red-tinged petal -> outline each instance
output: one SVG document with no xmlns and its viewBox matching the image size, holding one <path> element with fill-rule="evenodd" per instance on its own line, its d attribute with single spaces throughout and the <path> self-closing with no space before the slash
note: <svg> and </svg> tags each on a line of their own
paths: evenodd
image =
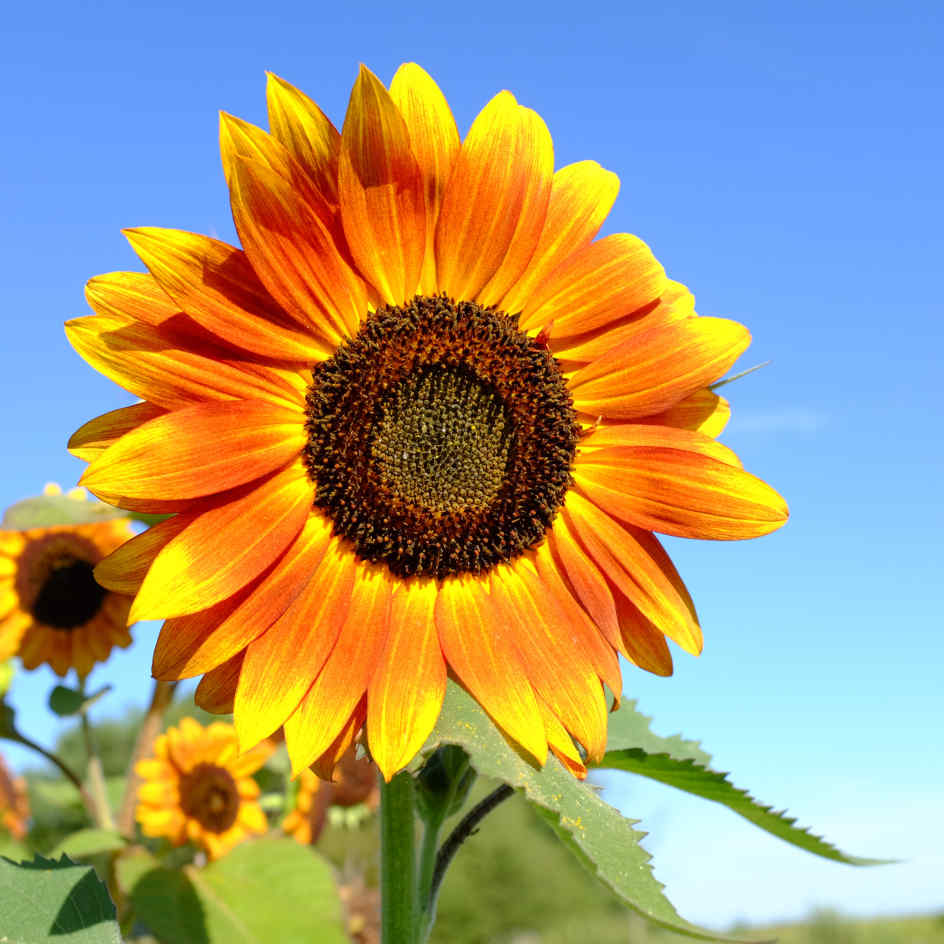
<svg viewBox="0 0 944 944">
<path fill-rule="evenodd" d="M 278 139 L 257 126 L 221 111 L 220 116 L 220 149 L 224 172 L 228 184 L 232 190 L 235 164 L 244 159 L 260 164 L 282 179 L 295 193 L 299 201 L 315 214 L 327 230 L 338 236 L 334 210 L 302 166 Z"/>
<path fill-rule="evenodd" d="M 510 628 L 496 612 L 484 579 L 470 576 L 447 578 L 441 585 L 436 608 L 436 621 L 441 647 L 450 668 L 497 725 L 542 766 L 547 755 L 546 732 L 535 697 L 521 658 L 512 642 Z"/>
<path fill-rule="evenodd" d="M 231 173 L 231 201 L 234 220 L 243 246 L 255 271 L 276 301 L 298 320 L 306 320 L 333 343 L 354 334 L 367 312 L 367 294 L 363 281 L 342 258 L 333 236 L 307 204 L 286 181 L 260 162 L 240 158 L 235 160 Z"/>
<path fill-rule="evenodd" d="M 238 679 L 245 652 L 241 652 L 206 674 L 197 687 L 194 693 L 194 700 L 197 705 L 210 713 L 219 714 L 227 714 L 232 712 Z"/>
<path fill-rule="evenodd" d="M 569 528 L 566 519 L 559 515 L 552 528 L 548 533 L 548 546 L 573 590 L 574 594 L 609 644 L 616 649 L 622 651 L 622 640 L 616 608 L 612 594 L 606 580 L 593 561 L 588 557 Z"/>
<path fill-rule="evenodd" d="M 509 241 L 504 260 L 484 288 L 477 293 L 477 301 L 485 306 L 498 304 L 526 270 L 538 245 L 545 226 L 554 173 L 554 156 L 551 136 L 542 118 L 531 109 L 519 108 L 519 117 L 523 130 L 524 145 L 522 158 L 531 168 L 522 197 L 520 207 L 513 210 L 518 219 Z"/>
<path fill-rule="evenodd" d="M 731 414 L 730 404 L 727 400 L 705 387 L 688 396 L 663 412 L 646 417 L 639 417 L 636 422 L 667 426 L 693 430 L 715 438 L 721 434 L 727 425 Z"/>
<path fill-rule="evenodd" d="M 538 703 L 547 733 L 548 743 L 551 750 L 562 764 L 579 780 L 586 779 L 587 769 L 570 735 L 544 700 L 538 697 Z"/>
<path fill-rule="evenodd" d="M 133 319 L 156 327 L 180 314 L 180 307 L 165 293 L 157 282 L 150 274 L 135 272 L 113 272 L 94 277 L 86 283 L 85 296 L 90 306 L 97 314 Z"/>
<path fill-rule="evenodd" d="M 600 758 L 605 751 L 607 716 L 602 687 L 587 655 L 581 648 L 565 614 L 546 590 L 527 555 L 516 560 L 514 566 L 500 566 L 493 571 L 492 595 L 514 628 L 514 641 L 534 690 L 584 746 L 593 759 Z"/>
<path fill-rule="evenodd" d="M 569 383 L 576 410 L 589 414 L 628 420 L 662 411 L 725 373 L 749 344 L 750 336 L 746 328 L 736 322 L 713 318 L 690 318 L 672 324 L 655 326 L 624 343 L 597 361 L 583 368 L 571 377 Z"/>
<path fill-rule="evenodd" d="M 294 542 L 272 568 L 233 597 L 201 612 L 166 621 L 156 644 L 152 668 L 153 677 L 167 680 L 185 678 L 205 673 L 248 646 L 285 614 L 288 609 L 311 582 L 330 540 L 330 524 L 324 519 L 312 513 Z"/>
<path fill-rule="evenodd" d="M 608 686 L 618 702 L 622 692 L 622 683 L 618 659 L 615 649 L 604 637 L 593 622 L 590 616 L 565 583 L 558 563 L 552 554 L 547 541 L 533 551 L 533 562 L 546 593 L 562 614 L 566 625 L 570 628 L 573 645 L 586 655 L 599 678 Z"/>
<path fill-rule="evenodd" d="M 687 651 L 696 655 L 702 650 L 702 634 L 687 604 L 656 561 L 650 556 L 634 535 L 576 491 L 570 490 L 562 514 L 571 533 L 577 536 L 584 550 L 616 588 L 662 631 Z"/>
<path fill-rule="evenodd" d="M 526 270 L 499 303 L 502 310 L 513 313 L 524 310 L 530 299 L 547 281 L 551 274 L 573 254 L 591 242 L 611 209 L 619 190 L 619 178 L 593 161 L 582 161 L 562 168 L 554 174 L 545 222 L 540 239 Z"/>
<path fill-rule="evenodd" d="M 312 762 L 310 769 L 318 776 L 325 780 L 332 780 L 334 769 L 364 726 L 367 714 L 367 699 L 365 694 L 361 699 L 333 742 L 321 755 Z"/>
<path fill-rule="evenodd" d="M 425 254 L 427 224 L 424 181 L 411 146 L 410 135 L 402 115 L 382 83 L 363 64 L 353 88 L 343 128 L 338 178 L 341 218 L 347 242 L 358 268 L 376 289 L 383 300 L 392 305 L 402 304 L 416 293 Z"/>
<path fill-rule="evenodd" d="M 260 400 L 229 400 L 196 404 L 152 419 L 121 438 L 88 467 L 79 482 L 94 493 L 172 500 L 189 499 L 217 493 L 256 480 L 288 464 L 301 453 L 307 441 L 304 413 Z"/>
<path fill-rule="evenodd" d="M 610 514 L 644 529 L 682 537 L 722 540 L 736 540 L 762 536 L 780 528 L 788 519 L 788 509 L 782 497 L 768 485 L 739 467 L 689 449 L 656 447 L 636 448 L 615 447 L 588 452 L 573 471 L 575 479 L 583 491 L 598 505 Z"/>
<path fill-rule="evenodd" d="M 671 654 L 664 635 L 660 628 L 647 618 L 618 590 L 614 588 L 613 593 L 625 649 L 624 655 L 631 663 L 644 670 L 662 677 L 670 677 L 673 673 L 673 663 Z"/>
<path fill-rule="evenodd" d="M 304 332 L 298 331 L 268 293 L 241 250 L 209 237 L 177 230 L 148 227 L 123 231 L 130 243 L 162 288 L 187 315 L 224 342 L 265 357 L 298 362 L 321 361 L 334 350 L 328 340 L 315 334 L 306 319 Z"/>
<path fill-rule="evenodd" d="M 405 63 L 399 67 L 390 85 L 390 95 L 402 114 L 410 134 L 410 140 L 424 183 L 427 228 L 425 253 L 420 288 L 422 294 L 434 294 L 437 289 L 435 257 L 435 232 L 444 191 L 460 148 L 460 140 L 455 121 L 446 99 L 432 78 L 416 63 Z"/>
<path fill-rule="evenodd" d="M 159 553 L 145 578 L 132 609 L 132 620 L 179 616 L 205 609 L 237 592 L 274 562 L 299 533 L 310 511 L 313 489 L 302 463 L 298 462 L 230 500 L 225 500 L 201 514 Z"/>
<path fill-rule="evenodd" d="M 403 584 L 393 596 L 390 632 L 376 671 L 369 684 L 367 725 L 371 754 L 387 781 L 413 758 L 432 730 L 440 711 L 446 688 L 447 671 L 436 630 L 435 615 L 437 588 L 434 580 L 417 580 Z"/>
<path fill-rule="evenodd" d="M 540 227 L 529 247 L 524 245 L 525 237 L 531 238 L 534 217 L 543 225 L 553 170 L 553 157 L 549 137 L 534 113 L 519 106 L 511 92 L 503 91 L 493 98 L 478 115 L 460 149 L 444 193 L 436 235 L 437 278 L 439 290 L 456 299 L 476 300 L 480 292 L 504 265 L 518 233 L 518 243 L 501 281 L 514 282 L 505 278 L 514 268 L 519 276 L 539 239 Z M 522 215 L 527 206 L 529 213 L 526 219 Z"/>
<path fill-rule="evenodd" d="M 132 595 L 137 593 L 151 565 L 159 552 L 188 525 L 194 520 L 194 515 L 182 514 L 158 523 L 125 543 L 99 562 L 94 569 L 95 580 L 102 586 L 115 592 Z"/>
<path fill-rule="evenodd" d="M 332 123 L 309 97 L 287 82 L 272 73 L 268 73 L 267 96 L 269 124 L 272 135 L 279 140 L 304 168 L 329 205 L 336 207 L 339 201 L 337 190 L 338 160 L 340 149 L 340 135 Z"/>
<path fill-rule="evenodd" d="M 294 407 L 305 399 L 306 381 L 297 371 L 283 370 L 249 360 L 243 360 L 209 347 L 200 354 L 171 332 L 123 319 L 99 316 L 90 316 L 66 322 L 66 335 L 76 351 L 94 368 L 133 394 L 166 409 L 175 409 L 203 400 L 261 399 Z"/>
<path fill-rule="evenodd" d="M 90 463 L 121 437 L 146 422 L 165 413 L 165 409 L 146 402 L 142 402 L 108 412 L 87 422 L 70 437 L 67 447 L 71 454 Z"/>
<path fill-rule="evenodd" d="M 557 338 L 579 335 L 602 328 L 657 301 L 666 283 L 664 270 L 647 245 L 636 237 L 628 234 L 615 234 L 592 243 L 574 254 L 554 272 L 535 293 L 525 306 L 521 322 L 522 331 L 551 324 L 551 335 Z"/>
<path fill-rule="evenodd" d="M 246 749 L 273 732 L 294 712 L 329 657 L 351 607 L 357 565 L 355 556 L 334 541 L 327 546 L 323 558 L 304 588 L 279 619 L 249 646 L 238 690 L 234 719 L 241 749 Z"/>
<path fill-rule="evenodd" d="M 292 763 L 293 774 L 308 766 L 331 746 L 346 723 L 366 690 L 375 671 L 388 634 L 393 581 L 386 568 L 359 562 L 346 621 L 342 627 L 336 643 L 319 675 L 303 698 L 298 708 L 286 721 L 284 727 L 287 747 Z"/>
<path fill-rule="evenodd" d="M 575 463 L 577 467 L 585 462 L 610 464 L 619 457 L 611 453 L 612 448 L 655 449 L 662 448 L 679 449 L 710 457 L 726 464 L 741 467 L 741 462 L 734 452 L 711 437 L 696 431 L 668 426 L 636 423 L 632 424 L 600 424 L 580 439 Z"/>
</svg>

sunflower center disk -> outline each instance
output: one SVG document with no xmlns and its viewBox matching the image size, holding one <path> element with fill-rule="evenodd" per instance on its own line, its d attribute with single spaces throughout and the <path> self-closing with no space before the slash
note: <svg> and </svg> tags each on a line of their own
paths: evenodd
<svg viewBox="0 0 944 944">
<path fill-rule="evenodd" d="M 87 561 L 68 557 L 55 561 L 40 588 L 32 607 L 32 614 L 37 621 L 53 628 L 63 630 L 75 629 L 89 621 L 98 613 L 107 591 L 96 582 L 93 575 L 93 565 Z"/>
<path fill-rule="evenodd" d="M 332 358 L 316 367 L 307 400 L 309 442 L 304 456 L 316 491 L 315 505 L 332 518 L 336 532 L 351 540 L 362 559 L 384 563 L 397 576 L 445 576 L 482 571 L 513 558 L 540 541 L 566 495 L 577 438 L 576 417 L 559 366 L 548 352 L 518 329 L 516 319 L 500 311 L 442 297 L 416 297 L 408 306 L 378 308 L 355 337 L 341 346 Z"/>
<path fill-rule="evenodd" d="M 239 807 L 239 797 L 236 782 L 230 773 L 225 769 L 212 764 L 202 763 L 197 765 L 187 774 L 182 777 L 180 783 L 180 796 L 181 808 L 186 815 L 197 820 L 204 829 L 217 834 L 225 832 L 232 826 L 236 819 Z"/>
</svg>

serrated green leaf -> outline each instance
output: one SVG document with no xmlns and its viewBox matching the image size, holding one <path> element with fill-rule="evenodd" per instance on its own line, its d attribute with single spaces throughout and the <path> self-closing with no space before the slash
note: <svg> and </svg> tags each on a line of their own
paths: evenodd
<svg viewBox="0 0 944 944">
<path fill-rule="evenodd" d="M 668 785 L 688 793 L 719 803 L 763 830 L 799 848 L 827 859 L 857 866 L 887 864 L 893 860 L 868 859 L 849 855 L 807 829 L 795 825 L 796 820 L 757 801 L 746 791 L 735 786 L 727 779 L 728 774 L 715 771 L 690 758 L 677 759 L 665 753 L 651 754 L 644 750 L 632 748 L 608 752 L 597 767 L 631 772 Z"/>
<path fill-rule="evenodd" d="M 607 752 L 631 748 L 640 749 L 649 753 L 664 753 L 678 760 L 690 759 L 707 766 L 711 763 L 711 757 L 701 746 L 699 742 L 684 739 L 679 735 L 664 738 L 653 733 L 650 726 L 652 719 L 638 711 L 636 700 L 623 701 L 618 710 L 610 714 L 608 721 Z"/>
<path fill-rule="evenodd" d="M 61 717 L 68 717 L 84 713 L 89 707 L 100 699 L 112 689 L 112 685 L 106 685 L 94 693 L 89 694 L 61 685 L 56 685 L 49 694 L 48 705 L 51 711 Z"/>
<path fill-rule="evenodd" d="M 629 820 L 603 801 L 592 787 L 578 781 L 552 756 L 539 771 L 515 752 L 473 698 L 451 681 L 437 725 L 420 754 L 425 757 L 444 744 L 457 744 L 465 749 L 474 768 L 484 776 L 503 781 L 520 792 L 552 827 L 572 852 L 606 885 L 633 909 L 655 923 L 689 936 L 709 940 L 731 941 L 736 939 L 721 936 L 691 924 L 680 917 L 663 893 L 663 887 L 652 874 L 649 854 L 639 845 L 645 834 L 634 829 L 635 821 Z"/>
<path fill-rule="evenodd" d="M 65 857 L 57 861 L 37 856 L 31 861 L 17 864 L 6 859 L 0 859 L 0 940 L 13 944 L 120 944 L 120 935 L 114 907 L 105 888 L 90 867 L 72 863 Z"/>
<path fill-rule="evenodd" d="M 190 865 L 181 870 L 162 869 L 148 854 L 131 856 L 118 861 L 119 882 L 130 892 L 138 918 L 165 944 L 270 944 L 274 941 L 318 940 L 319 944 L 346 944 L 339 900 L 330 866 L 312 850 L 289 839 L 261 839 L 241 844 L 221 859 L 200 870 Z"/>
<path fill-rule="evenodd" d="M 106 852 L 114 851 L 125 847 L 126 841 L 120 834 L 111 830 L 90 828 L 80 830 L 71 834 L 61 841 L 50 854 L 53 859 L 64 855 L 74 860 Z"/>
</svg>

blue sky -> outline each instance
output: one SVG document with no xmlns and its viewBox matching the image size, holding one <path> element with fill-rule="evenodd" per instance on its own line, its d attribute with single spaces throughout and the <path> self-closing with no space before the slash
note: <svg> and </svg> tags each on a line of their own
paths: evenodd
<svg viewBox="0 0 944 944">
<path fill-rule="evenodd" d="M 801 915 L 817 904 L 863 914 L 941 909 L 944 879 L 939 791 L 944 776 L 941 684 L 942 382 L 941 181 L 944 14 L 939 3 L 718 3 L 565 5 L 485 2 L 449 10 L 431 3 L 356 5 L 210 3 L 17 5 L 4 15 L 0 256 L 3 279 L 0 428 L 6 444 L 0 506 L 38 491 L 46 480 L 74 484 L 82 467 L 63 450 L 68 434 L 83 422 L 130 399 L 83 364 L 64 341 L 62 320 L 86 312 L 81 287 L 92 274 L 139 266 L 118 230 L 129 225 L 169 226 L 233 238 L 217 149 L 217 110 L 264 123 L 266 68 L 302 87 L 340 124 L 359 61 L 388 81 L 401 60 L 418 60 L 441 83 L 463 132 L 482 104 L 503 87 L 544 116 L 554 137 L 558 165 L 590 157 L 619 174 L 623 189 L 605 231 L 632 231 L 648 241 L 671 275 L 694 289 L 700 312 L 741 319 L 755 335 L 742 366 L 770 359 L 773 365 L 729 388 L 735 414 L 724 440 L 791 502 L 792 521 L 774 536 L 745 544 L 669 543 L 698 604 L 708 645 L 700 660 L 679 653 L 675 678 L 661 681 L 627 670 L 624 684 L 662 731 L 699 737 L 736 781 L 857 853 L 902 857 L 910 864 L 866 872 L 817 861 L 754 831 L 723 810 L 622 777 L 611 779 L 610 799 L 649 828 L 658 873 L 684 915 L 711 923 Z M 142 626 L 134 648 L 91 676 L 118 685 L 109 710 L 144 702 L 154 627 Z M 42 703 L 53 676 L 45 671 L 19 676 L 14 700 L 48 741 L 56 730 Z"/>
</svg>

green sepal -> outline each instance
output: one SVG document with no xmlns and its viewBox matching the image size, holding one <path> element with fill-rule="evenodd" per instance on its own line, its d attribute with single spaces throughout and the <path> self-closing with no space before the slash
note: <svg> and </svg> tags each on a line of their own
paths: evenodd
<svg viewBox="0 0 944 944">
<path fill-rule="evenodd" d="M 446 743 L 428 756 L 416 776 L 417 786 L 416 793 L 417 809 L 424 822 L 439 824 L 461 809 L 476 778 L 476 772 L 470 763 L 468 754 L 461 746 Z"/>
</svg>

